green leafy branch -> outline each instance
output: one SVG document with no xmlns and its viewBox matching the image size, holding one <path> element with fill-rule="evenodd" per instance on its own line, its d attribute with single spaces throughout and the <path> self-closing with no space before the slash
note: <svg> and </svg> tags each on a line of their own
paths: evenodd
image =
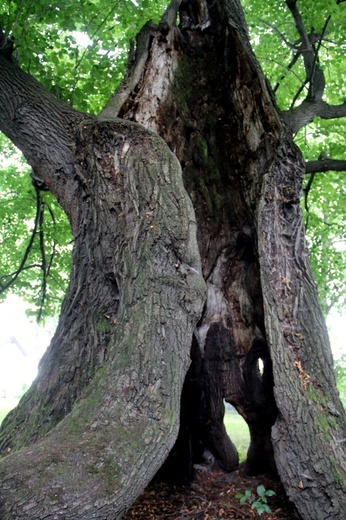
<svg viewBox="0 0 346 520">
<path fill-rule="evenodd" d="M 36 214 L 34 222 L 34 226 L 29 242 L 19 266 L 16 271 L 6 276 L 7 275 L 0 277 L 0 294 L 4 293 L 17 279 L 21 273 L 25 268 L 29 268 L 26 264 L 28 258 L 31 251 L 39 228 L 42 202 L 42 198 L 39 192 L 39 188 L 35 188 L 36 192 Z M 10 278 L 7 282 L 3 283 L 1 281 L 4 278 Z M 34 263 L 31 267 L 35 267 L 38 265 Z"/>
<path fill-rule="evenodd" d="M 267 490 L 263 485 L 259 485 L 256 490 L 258 495 L 256 496 L 252 493 L 250 489 L 246 489 L 244 494 L 242 493 L 238 493 L 234 496 L 239 500 L 242 505 L 247 503 L 251 504 L 251 508 L 255 510 L 260 517 L 264 513 L 271 513 L 271 510 L 267 502 L 268 497 L 274 496 L 275 492 L 272 490 Z"/>
<path fill-rule="evenodd" d="M 37 320 L 39 323 L 42 317 L 47 293 L 47 279 L 49 275 L 55 253 L 56 253 L 56 243 L 53 244 L 52 252 L 48 261 L 45 248 L 44 217 L 45 211 L 47 207 L 42 197 L 40 188 L 34 185 L 36 194 L 36 213 L 34 221 L 34 225 L 29 242 L 23 256 L 17 269 L 11 274 L 2 276 L 0 279 L 0 294 L 5 293 L 16 281 L 22 272 L 26 270 L 39 267 L 42 271 L 42 280 L 40 293 L 40 303 L 37 315 Z M 31 252 L 37 236 L 39 240 L 39 247 L 41 260 L 40 264 L 34 263 L 27 266 L 27 261 Z M 55 227 L 55 219 L 53 211 L 48 206 L 48 210 L 52 219 L 53 224 Z M 1 283 L 3 279 L 7 279 L 6 283 Z"/>
</svg>

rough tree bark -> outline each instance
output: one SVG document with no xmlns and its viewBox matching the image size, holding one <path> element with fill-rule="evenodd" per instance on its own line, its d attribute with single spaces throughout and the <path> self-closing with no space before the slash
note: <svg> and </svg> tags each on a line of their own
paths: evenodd
<svg viewBox="0 0 346 520">
<path fill-rule="evenodd" d="M 10 454 L 1 462 L 1 518 L 52 518 L 61 514 L 66 518 L 118 518 L 133 501 L 164 461 L 178 434 L 180 393 L 189 362 L 189 352 L 194 328 L 201 311 L 205 293 L 196 238 L 196 225 L 192 206 L 183 186 L 179 163 L 162 139 L 138 125 L 120 120 L 102 123 L 69 110 L 54 110 L 57 104 L 35 82 L 6 60 L 1 60 L 2 126 L 13 140 L 20 145 L 29 161 L 46 184 L 62 203 L 70 219 L 75 239 L 71 278 L 58 329 L 41 364 L 40 373 L 32 388 L 3 425 L 1 440 L 2 447 Z M 65 154 L 59 162 L 53 157 L 56 149 Z M 29 449 L 10 452 L 29 445 Z"/>
<path fill-rule="evenodd" d="M 162 464 L 177 436 L 179 408 L 181 413 L 180 435 L 165 467 L 190 477 L 192 465 L 208 449 L 221 467 L 229 471 L 238 464 L 237 454 L 223 427 L 223 398 L 235 405 L 249 425 L 251 440 L 247 463 L 250 472 L 277 471 L 303 519 L 342 518 L 346 478 L 345 439 L 345 415 L 336 390 L 329 344 L 308 262 L 299 206 L 304 164 L 279 113 L 251 49 L 239 0 L 212 1 L 190 0 L 173 2 L 158 27 L 148 23 L 138 37 L 137 51 L 123 84 L 96 120 L 60 105 L 34 82 L 6 60 L 0 61 L 1 128 L 18 145 L 68 213 L 75 239 L 71 280 L 57 332 L 41 365 L 39 379 L 2 427 L 2 449 L 23 449 L 6 457 L 1 464 L 1 518 L 53 518 L 57 513 L 66 518 L 118 518 Z M 193 212 L 181 182 L 176 155 L 182 167 L 185 185 L 196 211 L 198 248 L 195 241 Z M 201 269 L 207 285 L 207 301 L 192 342 L 193 329 L 200 314 L 204 291 Z M 191 365 L 179 401 L 191 347 Z M 174 22 L 179 4 L 179 26 Z M 260 358 L 265 368 L 259 372 Z"/>
</svg>

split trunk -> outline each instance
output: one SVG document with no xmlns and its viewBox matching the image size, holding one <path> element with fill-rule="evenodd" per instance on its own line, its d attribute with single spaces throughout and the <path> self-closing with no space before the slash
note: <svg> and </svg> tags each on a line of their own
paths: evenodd
<svg viewBox="0 0 346 520">
<path fill-rule="evenodd" d="M 280 116 L 266 82 L 251 50 L 239 1 L 188 1 L 180 3 L 178 26 L 174 1 L 158 27 L 148 23 L 138 37 L 137 48 L 124 82 L 97 118 L 81 114 L 59 103 L 3 56 L 0 66 L 0 127 L 23 151 L 29 161 L 66 210 L 75 239 L 71 278 L 56 334 L 41 363 L 39 376 L 16 410 L 9 415 L 1 430 L 1 447 L 9 455 L 1 462 L 0 510 L 2 519 L 79 518 L 119 518 L 158 471 L 180 478 L 192 478 L 193 463 L 202 460 L 206 449 L 226 472 L 238 467 L 238 455 L 223 426 L 224 400 L 234 405 L 250 427 L 251 441 L 246 464 L 250 472 L 277 472 L 302 519 L 341 519 L 346 482 L 345 415 L 336 390 L 329 343 L 309 265 L 299 204 L 304 164 Z"/>
</svg>

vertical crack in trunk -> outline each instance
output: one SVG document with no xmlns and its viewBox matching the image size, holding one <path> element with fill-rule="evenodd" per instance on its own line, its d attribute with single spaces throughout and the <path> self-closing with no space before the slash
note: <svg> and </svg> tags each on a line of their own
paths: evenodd
<svg viewBox="0 0 346 520">
<path fill-rule="evenodd" d="M 180 26 L 163 35 L 156 30 L 150 57 L 142 77 L 141 92 L 130 96 L 119 112 L 121 116 L 141 123 L 159 133 L 171 147 L 182 164 L 185 184 L 194 205 L 198 226 L 198 240 L 208 292 L 207 302 L 192 351 L 192 364 L 183 399 L 182 416 L 192 418 L 181 432 L 185 443 L 172 458 L 182 460 L 188 454 L 199 457 L 204 447 L 211 448 L 219 463 L 229 469 L 237 462 L 233 448 L 229 446 L 227 455 L 220 454 L 221 415 L 222 397 L 234 403 L 249 425 L 252 438 L 247 462 L 252 471 L 274 470 L 278 461 L 280 476 L 288 493 L 292 496 L 303 518 L 310 518 L 309 501 L 301 491 L 301 484 L 309 497 L 309 479 L 295 483 L 292 472 L 297 471 L 297 461 L 292 455 L 308 445 L 304 438 L 303 415 L 297 421 L 291 410 L 289 428 L 284 420 L 286 399 L 302 410 L 303 401 L 312 413 L 310 420 L 315 424 L 316 403 L 327 416 L 326 429 L 336 427 L 334 415 L 341 419 L 333 445 L 339 459 L 326 470 L 332 483 L 336 474 L 335 497 L 319 501 L 313 493 L 314 510 L 332 511 L 337 518 L 345 466 L 340 449 L 345 416 L 336 391 L 329 345 L 304 247 L 300 243 L 303 235 L 299 206 L 301 183 L 299 154 L 286 134 L 265 80 L 251 51 L 239 3 L 225 1 L 217 5 L 207 1 L 208 25 L 200 24 L 198 2 L 182 3 L 180 10 Z M 299 392 L 292 400 L 289 396 L 290 385 L 312 384 L 312 402 Z M 166 88 L 150 98 L 145 92 L 154 92 L 159 71 L 154 64 L 164 64 Z M 203 425 L 209 420 L 219 427 L 212 441 Z M 209 394 L 215 379 L 219 382 L 207 406 L 200 397 Z M 200 408 L 199 419 L 187 412 L 197 402 Z M 257 367 L 259 357 L 264 361 L 264 373 L 260 377 Z M 274 459 L 271 432 L 278 413 L 274 429 L 275 455 Z M 191 459 L 184 473 L 191 476 Z M 323 489 L 313 479 L 315 491 Z M 286 176 L 273 175 L 275 168 Z M 322 397 L 329 384 L 330 394 Z M 282 225 L 285 221 L 289 224 L 284 232 Z M 297 283 L 293 290 L 291 276 Z M 314 384 L 324 389 L 316 392 Z M 290 429 L 302 432 L 287 434 Z M 298 345 L 299 355 L 293 352 Z"/>
<path fill-rule="evenodd" d="M 208 292 L 207 304 L 196 334 L 199 352 L 194 348 L 191 381 L 187 380 L 186 388 L 193 388 L 191 400 L 187 389 L 184 393 L 182 407 L 191 412 L 181 411 L 184 418 L 193 417 L 190 424 L 182 426 L 181 433 L 185 440 L 178 439 L 180 454 L 172 453 L 172 465 L 178 458 L 187 460 L 183 476 L 191 475 L 192 461 L 198 461 L 204 448 L 211 452 L 220 466 L 229 471 L 238 465 L 238 456 L 225 431 L 223 420 L 225 399 L 235 405 L 248 423 L 251 434 L 251 445 L 248 461 L 250 471 L 275 470 L 269 432 L 277 414 L 270 381 L 271 367 L 267 362 L 265 385 L 261 378 L 254 390 L 250 389 L 255 372 L 250 376 L 247 359 L 255 345 L 262 345 L 262 358 L 270 358 L 266 340 L 257 246 L 256 212 L 262 184 L 262 176 L 274 158 L 281 131 L 275 112 L 266 111 L 269 98 L 255 64 L 224 12 L 206 4 L 204 10 L 190 8 L 192 4 L 183 4 L 180 9 L 180 26 L 163 33 L 158 27 L 152 34 L 152 43 L 140 83 L 119 110 L 118 115 L 140 123 L 161 135 L 170 146 L 182 164 L 185 184 L 194 205 L 198 224 L 198 240 Z M 192 414 L 192 404 L 197 399 L 201 410 Z M 196 397 L 197 387 L 203 396 Z M 191 461 L 185 456 L 189 451 Z M 260 386 L 261 396 L 256 395 Z"/>
</svg>

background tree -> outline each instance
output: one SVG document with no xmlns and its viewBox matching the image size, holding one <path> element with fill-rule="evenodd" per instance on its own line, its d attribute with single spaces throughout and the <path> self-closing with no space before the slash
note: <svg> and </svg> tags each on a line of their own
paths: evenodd
<svg viewBox="0 0 346 520">
<path fill-rule="evenodd" d="M 177 435 L 180 396 L 191 344 L 192 362 L 181 397 L 181 427 L 173 461 L 192 463 L 208 448 L 227 471 L 237 466 L 237 454 L 223 428 L 223 398 L 234 404 L 250 426 L 251 442 L 247 463 L 250 471 L 277 470 L 302 518 L 340 518 L 345 488 L 345 455 L 342 445 L 346 418 L 336 390 L 329 345 L 307 259 L 299 203 L 304 164 L 290 137 L 314 106 L 326 108 L 313 86 L 323 83 L 310 49 L 304 65 L 309 72 L 309 95 L 298 108 L 287 111 L 285 125 L 250 48 L 239 2 L 189 2 L 179 5 L 179 27 L 175 23 L 177 3 L 173 3 L 159 25 L 147 24 L 139 35 L 122 84 L 97 117 L 77 112 L 51 95 L 11 61 L 11 42 L 3 36 L 1 67 L 1 128 L 21 149 L 33 168 L 35 180 L 55 194 L 68 216 L 75 241 L 70 282 L 57 331 L 42 362 L 39 377 L 2 428 L 2 449 L 22 449 L 2 461 L 2 517 L 36 518 L 63 512 L 67 518 L 119 517 L 163 462 Z M 184 181 L 196 211 L 198 250 L 194 236 L 194 216 L 182 185 L 178 162 L 160 139 L 150 129 L 167 141 L 183 168 Z M 209 294 L 193 340 L 192 332 L 200 314 L 204 291 L 201 269 Z M 294 2 L 289 2 L 301 40 L 305 37 Z M 259 370 L 259 359 L 264 363 L 263 374 Z"/>
</svg>

